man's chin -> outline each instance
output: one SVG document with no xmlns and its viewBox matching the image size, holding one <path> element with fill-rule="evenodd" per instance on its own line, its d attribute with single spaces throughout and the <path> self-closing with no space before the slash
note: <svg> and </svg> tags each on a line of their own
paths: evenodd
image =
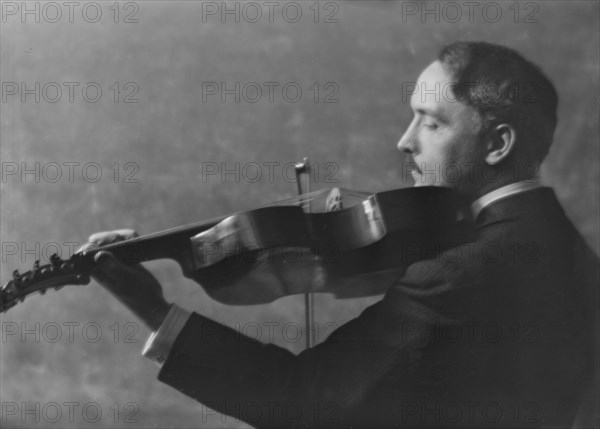
<svg viewBox="0 0 600 429">
<path fill-rule="evenodd" d="M 440 187 L 447 186 L 449 185 L 445 184 L 430 179 L 434 178 L 429 175 L 423 176 L 416 170 L 411 173 L 414 183 L 413 187 L 428 187 L 435 186 Z"/>
<path fill-rule="evenodd" d="M 435 186 L 444 186 L 440 184 L 433 182 L 432 183 L 422 179 L 421 177 L 415 177 L 413 178 L 414 182 L 414 187 L 418 187 Z"/>
<path fill-rule="evenodd" d="M 441 183 L 437 182 L 433 182 L 419 181 L 415 181 L 413 187 L 443 187 L 454 188 L 448 184 Z"/>
<path fill-rule="evenodd" d="M 414 182 L 414 183 L 413 187 L 417 187 L 430 186 L 424 178 L 417 170 L 413 170 L 411 173 L 412 178 Z"/>
</svg>

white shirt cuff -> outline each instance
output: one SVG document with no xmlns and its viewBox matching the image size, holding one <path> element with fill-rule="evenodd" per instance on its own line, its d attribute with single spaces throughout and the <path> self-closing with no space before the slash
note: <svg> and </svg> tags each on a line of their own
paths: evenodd
<svg viewBox="0 0 600 429">
<path fill-rule="evenodd" d="M 152 333 L 148 339 L 142 352 L 142 355 L 157 362 L 161 366 L 166 360 L 177 337 L 187 322 L 192 313 L 174 304 L 172 304 L 171 308 L 158 330 Z"/>
</svg>

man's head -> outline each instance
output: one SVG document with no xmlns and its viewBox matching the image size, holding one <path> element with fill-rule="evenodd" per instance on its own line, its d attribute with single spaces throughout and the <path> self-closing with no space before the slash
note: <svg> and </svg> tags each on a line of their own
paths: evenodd
<svg viewBox="0 0 600 429">
<path fill-rule="evenodd" d="M 467 194 L 478 195 L 508 183 L 535 177 L 539 167 L 549 150 L 556 125 L 557 94 L 552 84 L 537 67 L 509 48 L 481 42 L 457 42 L 443 48 L 437 60 L 427 67 L 420 75 L 411 99 L 414 119 L 398 144 L 398 148 L 412 156 L 415 169 L 413 173 L 416 186 L 433 185 L 454 187 Z"/>
</svg>

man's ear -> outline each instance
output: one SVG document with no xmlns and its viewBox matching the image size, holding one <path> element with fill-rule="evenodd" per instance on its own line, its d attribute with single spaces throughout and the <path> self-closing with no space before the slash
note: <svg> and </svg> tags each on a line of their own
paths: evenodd
<svg viewBox="0 0 600 429">
<path fill-rule="evenodd" d="M 516 139 L 516 132 L 513 126 L 509 124 L 501 124 L 492 129 L 488 135 L 487 142 L 487 152 L 485 160 L 490 165 L 496 165 L 509 156 L 514 150 Z"/>
</svg>

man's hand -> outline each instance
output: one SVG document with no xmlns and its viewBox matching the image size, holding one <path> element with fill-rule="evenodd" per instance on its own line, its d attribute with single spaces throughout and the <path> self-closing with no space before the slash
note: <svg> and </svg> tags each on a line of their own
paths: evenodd
<svg viewBox="0 0 600 429">
<path fill-rule="evenodd" d="M 171 306 L 164 299 L 161 285 L 151 273 L 139 264 L 131 265 L 125 265 L 116 260 L 110 252 L 100 252 L 95 255 L 96 268 L 91 276 L 128 308 L 153 331 L 157 331 L 168 312 Z M 133 238 L 139 236 L 134 230 L 124 229 L 108 232 L 102 232 L 91 235 L 88 241 L 94 245 L 101 246 Z"/>
</svg>

